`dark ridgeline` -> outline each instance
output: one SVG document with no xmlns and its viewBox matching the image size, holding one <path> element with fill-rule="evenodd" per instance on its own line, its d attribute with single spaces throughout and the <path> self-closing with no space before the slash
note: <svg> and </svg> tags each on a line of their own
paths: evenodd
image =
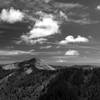
<svg viewBox="0 0 100 100">
<path fill-rule="evenodd" d="M 59 69 L 52 70 L 52 69 L 50 70 L 51 67 L 55 67 L 56 66 L 52 66 L 49 68 L 47 64 L 41 65 L 41 60 L 36 58 L 35 58 L 21 62 L 16 63 L 7 65 L 1 65 L 0 70 L 0 100 L 100 100 L 100 68 L 95 66 L 89 65 L 74 65 L 70 67 L 66 66 Z M 11 68 L 9 67 L 12 66 Z M 46 67 L 47 65 L 47 69 Z M 42 70 L 41 68 L 42 66 Z"/>
</svg>

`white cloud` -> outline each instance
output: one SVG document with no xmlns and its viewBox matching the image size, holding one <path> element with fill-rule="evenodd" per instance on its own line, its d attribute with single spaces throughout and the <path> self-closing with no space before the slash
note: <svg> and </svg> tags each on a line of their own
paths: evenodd
<svg viewBox="0 0 100 100">
<path fill-rule="evenodd" d="M 52 0 L 44 0 L 45 3 L 48 3 Z"/>
<path fill-rule="evenodd" d="M 47 41 L 47 39 L 45 38 L 38 38 L 40 39 L 36 39 L 32 41 L 32 44 L 40 43 L 41 44 Z"/>
<path fill-rule="evenodd" d="M 46 46 L 41 46 L 40 49 L 48 49 L 52 47 L 53 46 L 50 45 Z"/>
<path fill-rule="evenodd" d="M 70 35 L 66 37 L 65 40 L 60 41 L 59 44 L 63 45 L 69 43 L 77 43 L 84 42 L 82 43 L 86 42 L 89 42 L 88 38 L 84 37 L 83 37 L 79 35 L 75 38 L 71 35 Z"/>
<path fill-rule="evenodd" d="M 32 45 L 37 43 L 42 44 L 46 42 L 48 40 L 45 38 L 41 38 L 33 39 L 29 39 L 26 35 L 22 35 L 21 38 L 21 40 L 16 42 L 16 44 L 19 44 L 23 42 L 23 41 L 27 44 L 31 44 Z"/>
<path fill-rule="evenodd" d="M 9 23 L 13 23 L 17 22 L 22 21 L 24 17 L 24 13 L 23 13 L 19 10 L 17 10 L 12 7 L 8 10 L 9 9 L 4 9 L 1 11 L 0 18 L 1 20 Z"/>
<path fill-rule="evenodd" d="M 60 17 L 64 18 L 67 22 L 68 18 L 68 16 L 62 11 L 59 12 L 60 16 Z"/>
<path fill-rule="evenodd" d="M 97 10 L 100 10 L 100 5 L 98 5 L 97 8 Z"/>
<path fill-rule="evenodd" d="M 57 22 L 58 21 L 55 21 L 51 18 L 43 18 L 43 19 L 41 22 L 40 20 L 36 22 L 34 28 L 30 31 L 29 35 L 30 34 L 29 38 L 36 38 L 45 37 L 55 34 L 59 32 L 58 29 L 59 31 L 59 26 Z"/>
<path fill-rule="evenodd" d="M 57 61 L 55 62 L 63 63 L 67 61 L 65 60 L 60 58 L 55 60 Z"/>
<path fill-rule="evenodd" d="M 78 20 L 74 19 L 69 19 L 71 18 L 67 19 L 66 21 L 74 23 L 77 23 L 82 25 L 89 24 L 95 24 L 100 22 L 99 20 L 92 20 L 87 18 L 77 19 Z"/>
<path fill-rule="evenodd" d="M 35 39 L 39 38 L 37 39 L 46 37 L 59 33 L 59 24 L 61 24 L 57 21 L 53 19 L 55 18 L 51 15 L 46 15 L 42 16 L 41 14 L 42 17 L 38 20 L 36 20 L 36 22 L 34 26 L 30 31 L 31 32 L 29 32 L 25 35 L 20 36 L 22 37 L 23 40 L 24 38 L 24 43 L 26 41 L 30 43 L 31 43 L 31 40 L 32 42 L 34 38 Z"/>
<path fill-rule="evenodd" d="M 68 50 L 65 54 L 65 55 L 70 56 L 76 56 L 80 55 L 78 51 L 76 50 Z"/>
<path fill-rule="evenodd" d="M 73 12 L 69 12 L 67 15 L 65 12 L 61 11 L 59 12 L 60 16 L 60 17 L 64 18 L 64 21 L 72 23 L 76 23 L 82 25 L 93 24 L 100 23 L 100 21 L 98 20 L 93 20 L 89 18 L 89 13 L 84 14 L 80 14 Z M 72 17 L 75 16 L 79 17 L 79 19 L 76 19 Z"/>
<path fill-rule="evenodd" d="M 8 50 L 0 50 L 0 55 L 3 56 L 7 56 L 16 55 L 27 54 L 31 54 L 31 51 L 27 51 L 15 50 L 10 50 L 12 51 Z"/>
<path fill-rule="evenodd" d="M 83 5 L 76 3 L 57 3 L 59 2 L 55 3 L 55 6 L 59 8 L 69 9 L 76 8 L 82 8 L 83 6 Z"/>
</svg>

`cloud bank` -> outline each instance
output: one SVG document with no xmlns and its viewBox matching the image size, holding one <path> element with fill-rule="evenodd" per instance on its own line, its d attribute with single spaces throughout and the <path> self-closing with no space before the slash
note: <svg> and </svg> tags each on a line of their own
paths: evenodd
<svg viewBox="0 0 100 100">
<path fill-rule="evenodd" d="M 37 43 L 42 44 L 46 42 L 48 40 L 45 38 L 41 38 L 33 39 L 29 39 L 26 35 L 22 35 L 21 37 L 21 41 L 18 41 L 15 43 L 19 44 L 24 41 L 26 44 L 31 44 L 32 45 Z"/>
<path fill-rule="evenodd" d="M 55 7 L 60 8 L 61 8 L 64 9 L 62 8 L 67 9 L 78 8 L 82 8 L 83 6 L 83 5 L 76 3 L 61 3 L 57 2 L 56 4 L 55 2 Z"/>
<path fill-rule="evenodd" d="M 83 37 L 79 35 L 75 38 L 71 35 L 70 35 L 66 37 L 65 40 L 60 41 L 59 44 L 64 45 L 64 44 L 73 43 L 77 43 L 84 42 L 82 43 L 89 42 L 88 38 L 84 37 Z"/>
<path fill-rule="evenodd" d="M 27 54 L 31 54 L 31 51 L 27 51 L 15 50 L 10 50 L 12 51 L 8 50 L 0 50 L 0 56 L 9 56 L 16 55 Z"/>
<path fill-rule="evenodd" d="M 79 56 L 80 55 L 78 51 L 76 50 L 69 50 L 64 54 L 67 56 Z"/>
<path fill-rule="evenodd" d="M 26 38 L 21 38 L 25 41 L 23 42 L 27 41 L 28 42 L 29 41 L 31 43 L 30 41 L 34 41 L 32 40 L 39 38 L 37 39 L 46 37 L 59 33 L 59 22 L 55 20 L 54 20 L 53 16 L 49 15 L 51 16 L 44 15 L 46 16 L 42 16 L 44 17 L 36 21 L 35 25 L 34 26 L 31 30 L 29 30 L 31 31 L 26 34 L 21 36 L 21 37 L 25 37 Z"/>
<path fill-rule="evenodd" d="M 19 10 L 17 10 L 12 7 L 8 10 L 9 9 L 3 9 L 1 12 L 0 17 L 1 21 L 8 22 L 9 23 L 13 23 L 22 21 L 24 17 L 24 13 L 23 13 Z"/>
</svg>

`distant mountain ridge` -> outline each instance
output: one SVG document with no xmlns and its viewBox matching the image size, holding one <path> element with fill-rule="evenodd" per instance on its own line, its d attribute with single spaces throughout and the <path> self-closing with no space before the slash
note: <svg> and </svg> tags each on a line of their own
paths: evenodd
<svg viewBox="0 0 100 100">
<path fill-rule="evenodd" d="M 17 69 L 19 69 L 21 67 L 29 67 L 31 64 L 31 68 L 33 64 L 34 68 L 36 68 L 40 70 L 55 70 L 55 68 L 54 68 L 46 63 L 46 62 L 38 58 L 32 58 L 28 60 L 26 60 L 19 62 L 8 64 L 3 65 L 2 68 L 6 70 Z"/>
<path fill-rule="evenodd" d="M 38 58 L 31 58 L 33 59 L 26 60 L 19 62 L 13 63 L 11 64 L 1 65 L 0 70 L 0 100 L 100 100 L 100 68 L 90 65 L 77 65 L 69 66 L 71 67 L 65 66 L 66 67 L 60 66 L 63 68 L 57 69 L 58 66 L 50 66 L 44 61 Z"/>
<path fill-rule="evenodd" d="M 33 100 L 38 100 L 36 99 L 40 96 L 36 96 L 41 94 L 43 89 L 48 85 L 50 80 L 52 80 L 55 76 L 56 78 L 56 71 L 55 69 L 44 62 L 43 62 L 38 58 L 31 58 L 33 59 L 26 60 L 19 62 L 13 63 L 11 64 L 1 65 L 0 70 L 0 100 L 16 100 L 17 97 L 17 100 L 24 100 L 27 96 L 26 94 L 24 99 L 22 99 L 25 91 L 31 96 L 32 96 Z M 11 99 L 10 96 L 13 98 L 14 97 L 10 95 L 14 95 L 16 97 L 13 99 Z M 21 96 L 17 94 L 21 94 L 23 96 Z M 33 91 L 32 93 L 28 93 L 32 91 Z M 7 95 L 4 94 L 7 92 Z M 15 91 L 15 93 L 12 92 Z"/>
</svg>

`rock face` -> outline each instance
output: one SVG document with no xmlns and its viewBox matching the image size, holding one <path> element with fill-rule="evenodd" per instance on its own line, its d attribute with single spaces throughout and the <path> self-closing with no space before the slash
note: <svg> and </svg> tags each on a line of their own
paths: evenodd
<svg viewBox="0 0 100 100">
<path fill-rule="evenodd" d="M 1 65 L 0 70 L 0 100 L 100 100 L 100 69 L 99 67 L 89 66 L 88 65 L 84 66 L 78 66 L 75 65 L 71 67 L 64 66 L 66 67 L 62 69 L 55 69 L 53 65 L 53 68 L 52 66 L 48 67 L 50 65 L 45 64 L 43 61 L 41 65 L 41 60 L 36 58 L 32 58 L 34 59 L 27 60 L 25 61 L 7 65 Z"/>
</svg>

